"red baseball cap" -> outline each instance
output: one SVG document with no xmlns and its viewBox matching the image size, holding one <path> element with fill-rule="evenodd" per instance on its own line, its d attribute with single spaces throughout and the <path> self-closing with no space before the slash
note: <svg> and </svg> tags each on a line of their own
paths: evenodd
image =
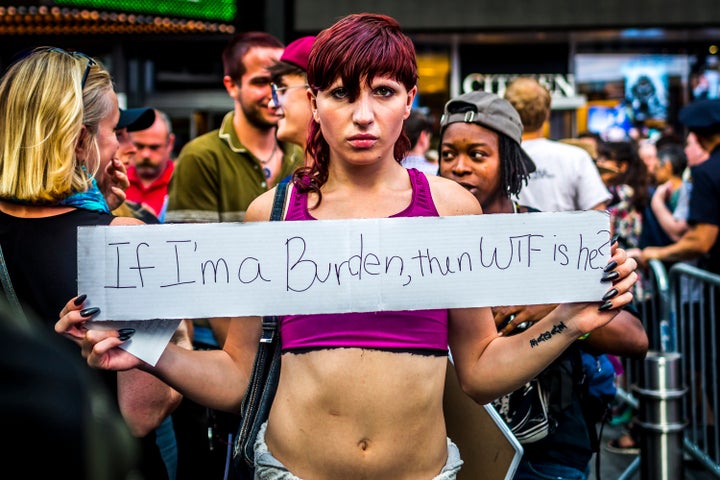
<svg viewBox="0 0 720 480">
<path fill-rule="evenodd" d="M 307 71 L 309 60 L 309 55 L 316 36 L 306 36 L 293 41 L 286 46 L 280 60 L 281 61 L 289 63 L 298 67 L 305 71 Z"/>
</svg>

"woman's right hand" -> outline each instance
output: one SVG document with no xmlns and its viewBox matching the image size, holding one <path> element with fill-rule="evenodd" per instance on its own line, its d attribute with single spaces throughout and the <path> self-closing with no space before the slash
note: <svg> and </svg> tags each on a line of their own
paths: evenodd
<svg viewBox="0 0 720 480">
<path fill-rule="evenodd" d="M 127 174 L 127 168 L 121 160 L 115 158 L 109 162 L 99 180 L 98 185 L 111 211 L 119 207 L 126 199 L 126 191 L 130 184 Z"/>
<path fill-rule="evenodd" d="M 119 347 L 133 335 L 135 330 L 130 328 L 112 329 L 99 328 L 97 324 L 90 325 L 86 324 L 100 311 L 98 307 L 83 308 L 86 300 L 85 295 L 81 295 L 70 300 L 60 312 L 59 319 L 55 325 L 55 331 L 76 343 L 80 346 L 82 355 L 86 360 L 89 366 L 101 369 L 123 371 L 142 366 L 144 362 Z"/>
<path fill-rule="evenodd" d="M 601 281 L 612 284 L 610 288 L 599 303 L 595 302 L 561 304 L 557 310 L 565 318 L 574 318 L 576 325 L 583 333 L 587 333 L 606 324 L 619 313 L 621 309 L 633 301 L 633 288 L 638 279 L 636 271 L 638 265 L 636 260 L 628 255 L 626 251 L 618 246 L 617 242 L 613 242 L 611 249 L 612 256 Z"/>
</svg>

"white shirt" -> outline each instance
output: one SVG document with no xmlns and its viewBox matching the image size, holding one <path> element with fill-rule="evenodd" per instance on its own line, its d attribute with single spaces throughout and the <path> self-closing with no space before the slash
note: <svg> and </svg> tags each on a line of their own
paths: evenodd
<svg viewBox="0 0 720 480">
<path fill-rule="evenodd" d="M 523 186 L 518 198 L 520 204 L 536 208 L 544 212 L 588 210 L 603 202 L 609 201 L 612 197 L 602 180 L 594 162 L 588 153 L 582 148 L 543 138 L 522 141 L 522 146 L 535 163 L 537 170 L 530 175 L 527 186 Z"/>
<path fill-rule="evenodd" d="M 420 171 L 428 175 L 437 175 L 439 167 L 438 164 L 432 163 L 428 161 L 425 157 L 417 155 L 409 155 L 403 159 L 401 163 L 403 167 L 408 168 L 415 168 Z"/>
</svg>

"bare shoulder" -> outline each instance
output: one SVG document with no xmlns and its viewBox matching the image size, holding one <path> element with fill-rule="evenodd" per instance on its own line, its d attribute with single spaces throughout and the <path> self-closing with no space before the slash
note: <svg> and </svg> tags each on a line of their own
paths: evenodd
<svg viewBox="0 0 720 480">
<path fill-rule="evenodd" d="M 110 225 L 114 226 L 133 225 L 145 225 L 144 222 L 136 218 L 132 217 L 118 216 L 113 219 Z"/>
<path fill-rule="evenodd" d="M 433 199 L 438 210 L 441 216 L 481 214 L 482 209 L 477 199 L 467 190 L 456 182 L 439 176 L 427 175 Z"/>
<path fill-rule="evenodd" d="M 275 194 L 277 187 L 275 187 L 255 198 L 248 207 L 245 216 L 245 222 L 262 221 L 269 221 Z"/>
</svg>

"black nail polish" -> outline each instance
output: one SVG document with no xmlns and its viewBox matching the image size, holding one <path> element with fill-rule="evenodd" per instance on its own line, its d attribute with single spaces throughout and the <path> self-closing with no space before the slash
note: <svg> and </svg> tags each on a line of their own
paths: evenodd
<svg viewBox="0 0 720 480">
<path fill-rule="evenodd" d="M 611 301 L 607 301 L 604 303 L 599 307 L 598 308 L 599 311 L 604 311 L 608 310 L 612 308 L 612 303 Z"/>
<path fill-rule="evenodd" d="M 80 311 L 81 316 L 86 317 L 88 317 L 93 316 L 99 313 L 100 311 L 99 307 L 90 307 Z"/>
<path fill-rule="evenodd" d="M 123 333 L 119 334 L 118 338 L 122 341 L 125 341 L 129 339 L 135 334 L 134 329 L 126 329 L 129 330 L 133 330 L 132 332 Z"/>
<path fill-rule="evenodd" d="M 79 295 L 74 301 L 74 305 L 78 306 L 82 305 L 85 300 L 86 300 L 87 296 L 86 294 L 81 294 L 83 295 Z"/>
<path fill-rule="evenodd" d="M 118 330 L 118 337 L 121 341 L 125 341 L 131 338 L 134 334 L 136 330 L 133 328 L 123 328 Z"/>
<path fill-rule="evenodd" d="M 617 289 L 615 288 L 614 288 L 610 290 L 602 297 L 603 302 L 604 301 L 606 301 L 614 297 L 619 293 Z"/>
<path fill-rule="evenodd" d="M 616 280 L 619 276 L 619 272 L 614 271 L 613 272 L 605 273 L 601 279 L 603 282 Z"/>
<path fill-rule="evenodd" d="M 614 261 L 610 261 L 603 270 L 606 273 L 614 269 L 618 265 L 616 261 L 612 260 Z"/>
<path fill-rule="evenodd" d="M 615 234 L 612 238 L 611 241 L 611 245 L 612 245 L 618 241 L 620 237 L 620 235 L 619 234 Z"/>
</svg>

